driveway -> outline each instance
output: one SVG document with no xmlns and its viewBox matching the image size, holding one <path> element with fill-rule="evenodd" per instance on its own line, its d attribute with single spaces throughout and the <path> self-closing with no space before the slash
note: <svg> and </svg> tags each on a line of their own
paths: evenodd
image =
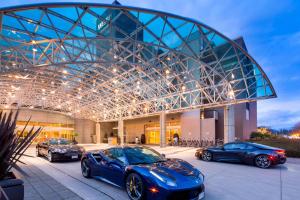
<svg viewBox="0 0 300 200">
<path fill-rule="evenodd" d="M 261 169 L 256 167 L 238 164 L 210 162 L 205 162 L 194 158 L 195 148 L 171 147 L 161 148 L 157 147 L 153 147 L 158 151 L 165 154 L 170 158 L 179 158 L 189 162 L 205 174 L 206 200 L 263 200 L 267 199 L 278 200 L 294 200 L 299 198 L 300 178 L 300 159 L 288 159 L 286 164 L 268 169 Z M 92 179 L 86 179 L 82 177 L 80 169 L 80 162 L 68 162 L 50 163 L 44 158 L 23 158 L 30 165 L 34 165 L 55 179 L 82 198 L 90 200 L 97 199 L 128 199 L 126 194 L 123 190 L 100 181 Z M 108 147 L 106 145 L 83 145 L 88 150 Z M 34 148 L 28 150 L 29 154 L 34 154 Z"/>
</svg>

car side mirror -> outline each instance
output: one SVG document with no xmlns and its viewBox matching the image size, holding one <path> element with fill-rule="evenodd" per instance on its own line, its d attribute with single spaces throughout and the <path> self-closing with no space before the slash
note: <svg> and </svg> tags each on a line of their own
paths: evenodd
<svg viewBox="0 0 300 200">
<path fill-rule="evenodd" d="M 166 155 L 165 154 L 161 154 L 162 156 L 162 157 L 166 158 Z"/>
</svg>

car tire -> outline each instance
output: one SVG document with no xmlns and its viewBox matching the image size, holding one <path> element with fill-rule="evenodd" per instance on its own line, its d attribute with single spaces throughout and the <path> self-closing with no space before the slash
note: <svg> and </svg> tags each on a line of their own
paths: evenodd
<svg viewBox="0 0 300 200">
<path fill-rule="evenodd" d="M 40 157 L 41 156 L 39 150 L 39 148 L 36 148 L 36 157 Z"/>
<path fill-rule="evenodd" d="M 51 151 L 48 151 L 48 153 L 47 158 L 49 162 L 53 162 L 54 160 L 53 161 L 53 156 Z"/>
<path fill-rule="evenodd" d="M 263 155 L 265 154 L 256 156 L 254 162 L 257 167 L 265 169 L 270 167 L 271 165 L 271 161 L 268 157 L 268 155 Z"/>
<path fill-rule="evenodd" d="M 212 159 L 212 153 L 208 151 L 204 151 L 202 155 L 202 160 L 207 161 L 211 161 Z"/>
<path fill-rule="evenodd" d="M 81 167 L 82 175 L 86 178 L 91 178 L 91 169 L 87 162 L 87 159 L 83 159 L 81 163 Z"/>
<path fill-rule="evenodd" d="M 126 184 L 125 182 L 126 190 L 126 191 L 128 195 L 131 200 L 143 200 L 145 195 L 144 188 L 143 180 L 142 180 L 141 176 L 136 173 L 130 173 L 126 178 Z"/>
</svg>

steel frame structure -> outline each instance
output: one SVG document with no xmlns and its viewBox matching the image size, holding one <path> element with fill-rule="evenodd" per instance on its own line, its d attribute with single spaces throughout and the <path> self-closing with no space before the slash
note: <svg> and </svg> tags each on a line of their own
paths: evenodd
<svg viewBox="0 0 300 200">
<path fill-rule="evenodd" d="M 78 118 L 85 118 L 97 121 L 111 121 L 121 119 L 126 119 L 156 114 L 163 111 L 174 112 L 196 108 L 204 108 L 276 97 L 275 91 L 266 75 L 261 68 L 242 46 L 231 40 L 215 30 L 197 21 L 158 11 L 115 5 L 83 3 L 65 3 L 63 4 L 38 4 L 0 9 L 0 103 L 5 109 L 15 105 L 19 107 L 42 109 L 60 112 Z M 135 26 L 133 30 L 127 27 Z"/>
</svg>

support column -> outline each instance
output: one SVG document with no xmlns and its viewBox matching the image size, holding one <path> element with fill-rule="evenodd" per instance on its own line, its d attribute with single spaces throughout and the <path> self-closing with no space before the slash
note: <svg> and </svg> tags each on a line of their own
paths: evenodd
<svg viewBox="0 0 300 200">
<path fill-rule="evenodd" d="M 231 142 L 233 142 L 235 139 L 235 121 L 234 112 L 234 108 L 231 104 L 230 106 L 226 106 L 224 109 L 224 143 Z"/>
<path fill-rule="evenodd" d="M 100 144 L 101 142 L 101 127 L 99 122 L 97 122 L 96 125 L 96 144 Z"/>
<path fill-rule="evenodd" d="M 124 145 L 124 122 L 121 118 L 118 122 L 118 135 L 120 138 L 120 145 Z"/>
<path fill-rule="evenodd" d="M 166 116 L 165 112 L 162 112 L 160 115 L 160 147 L 165 147 L 166 145 Z"/>
</svg>

